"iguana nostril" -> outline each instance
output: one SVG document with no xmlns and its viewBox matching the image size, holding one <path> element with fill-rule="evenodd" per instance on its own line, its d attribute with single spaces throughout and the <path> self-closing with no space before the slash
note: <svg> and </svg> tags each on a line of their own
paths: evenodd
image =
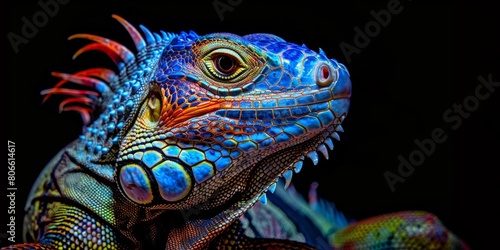
<svg viewBox="0 0 500 250">
<path fill-rule="evenodd" d="M 316 78 L 316 82 L 318 86 L 322 87 L 326 87 L 330 85 L 335 79 L 335 73 L 329 65 L 325 64 L 320 64 L 317 68 Z"/>
<path fill-rule="evenodd" d="M 329 78 L 330 73 L 328 67 L 326 66 L 322 66 L 321 68 L 323 76 L 324 80 L 325 79 Z"/>
</svg>

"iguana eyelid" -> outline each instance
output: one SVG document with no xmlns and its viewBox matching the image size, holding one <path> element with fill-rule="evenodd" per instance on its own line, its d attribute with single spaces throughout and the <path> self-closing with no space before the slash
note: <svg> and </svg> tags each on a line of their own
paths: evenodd
<svg viewBox="0 0 500 250">
<path fill-rule="evenodd" d="M 195 45 L 193 48 L 196 54 L 196 62 L 204 78 L 212 85 L 225 88 L 232 88 L 239 87 L 244 84 L 249 82 L 255 75 L 262 64 L 260 61 L 259 57 L 248 48 L 243 45 L 224 40 L 213 39 L 203 41 Z M 216 68 L 215 61 L 213 60 L 222 55 L 226 55 L 234 59 L 238 65 L 236 67 L 232 74 L 226 75 Z"/>
<path fill-rule="evenodd" d="M 233 50 L 226 48 L 220 48 L 213 50 L 206 55 L 202 58 L 203 63 L 206 67 L 209 74 L 210 74 L 218 80 L 227 81 L 236 79 L 248 69 L 248 63 L 246 63 L 244 57 L 237 52 Z M 226 56 L 230 57 L 235 60 L 237 64 L 235 68 L 234 72 L 229 75 L 224 75 L 217 67 L 213 60 L 220 56 Z"/>
</svg>

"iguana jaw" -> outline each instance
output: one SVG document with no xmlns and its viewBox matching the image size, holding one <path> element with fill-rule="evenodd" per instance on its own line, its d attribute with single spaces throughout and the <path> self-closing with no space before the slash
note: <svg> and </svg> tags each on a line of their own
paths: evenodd
<svg viewBox="0 0 500 250">
<path fill-rule="evenodd" d="M 342 132 L 343 130 L 340 124 L 344 119 L 347 113 L 341 113 L 334 123 L 310 138 L 306 138 L 302 141 L 284 149 L 275 151 L 256 164 L 243 170 L 239 173 L 226 181 L 226 183 L 237 183 L 238 187 L 243 189 L 241 191 L 233 192 L 237 188 L 233 185 L 225 185 L 215 192 L 215 197 L 213 197 L 196 210 L 196 214 L 191 214 L 190 220 L 186 221 L 184 225 L 171 231 L 169 235 L 169 239 L 175 239 L 189 237 L 190 242 L 195 242 L 195 244 L 189 247 L 197 248 L 204 248 L 207 244 L 199 234 L 192 234 L 186 233 L 194 230 L 198 230 L 216 236 L 223 232 L 229 225 L 240 217 L 258 201 L 265 202 L 263 197 L 265 193 L 274 189 L 272 186 L 276 184 L 278 177 L 284 177 L 287 186 L 291 180 L 292 171 L 299 172 L 306 155 L 316 164 L 318 159 L 316 152 L 317 149 L 328 159 L 325 146 L 331 148 L 332 139 L 339 140 L 337 132 Z M 232 197 L 224 200 L 225 204 L 221 205 L 219 196 L 223 196 L 227 197 L 229 193 L 233 193 Z M 169 240 L 172 249 L 180 247 L 176 244 L 177 240 Z M 214 211 L 222 211 L 215 214 Z"/>
<path fill-rule="evenodd" d="M 325 159 L 329 158 L 328 150 L 333 150 L 333 140 L 340 140 L 339 136 L 337 132 L 342 132 L 343 130 L 340 124 L 347 114 L 343 114 L 335 121 L 339 124 L 333 124 L 327 128 L 311 136 L 300 141 L 295 144 L 280 150 L 276 150 L 249 169 L 232 178 L 240 180 L 245 180 L 245 188 L 242 197 L 240 201 L 252 205 L 255 203 L 257 197 L 264 205 L 266 202 L 266 193 L 269 191 L 273 193 L 280 178 L 283 178 L 285 185 L 285 190 L 291 182 L 293 174 L 301 171 L 305 158 L 309 158 L 315 166 L 319 160 L 318 152 L 323 155 Z"/>
</svg>

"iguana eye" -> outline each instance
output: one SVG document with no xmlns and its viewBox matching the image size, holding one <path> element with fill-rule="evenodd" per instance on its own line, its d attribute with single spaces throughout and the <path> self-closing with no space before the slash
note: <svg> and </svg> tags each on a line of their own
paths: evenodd
<svg viewBox="0 0 500 250">
<path fill-rule="evenodd" d="M 219 55 L 221 56 L 217 56 L 214 60 L 215 65 L 215 69 L 222 75 L 232 75 L 236 70 L 238 66 L 238 65 L 236 61 L 232 56 L 224 55 Z"/>
<path fill-rule="evenodd" d="M 211 52 L 203 58 L 203 62 L 208 72 L 212 76 L 217 80 L 228 81 L 235 80 L 245 72 L 248 68 L 248 66 L 245 62 L 243 58 L 236 52 L 229 49 L 220 48 L 215 50 Z"/>
<path fill-rule="evenodd" d="M 158 122 L 160 115 L 162 103 L 162 95 L 160 91 L 158 86 L 154 85 L 154 86 L 147 100 L 146 101 L 147 108 L 145 110 L 143 114 L 144 116 L 149 122 L 154 123 Z"/>
</svg>

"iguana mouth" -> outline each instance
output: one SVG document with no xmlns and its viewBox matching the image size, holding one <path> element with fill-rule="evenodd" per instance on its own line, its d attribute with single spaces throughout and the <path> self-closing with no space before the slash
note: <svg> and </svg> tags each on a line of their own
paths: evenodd
<svg viewBox="0 0 500 250">
<path fill-rule="evenodd" d="M 283 179 L 285 190 L 290 185 L 294 173 L 297 174 L 302 170 L 303 164 L 306 158 L 310 159 L 314 165 L 318 164 L 320 158 L 318 152 L 323 155 L 324 158 L 328 160 L 329 156 L 328 150 L 334 150 L 334 141 L 341 141 L 338 132 L 345 132 L 340 124 L 345 119 L 345 113 L 335 120 L 337 124 L 333 124 L 317 134 L 310 138 L 291 146 L 275 152 L 271 154 L 258 163 L 252 170 L 247 186 L 247 193 L 253 193 L 258 196 L 260 201 L 265 204 L 267 200 L 266 193 L 269 191 L 274 193 L 279 179 Z M 266 169 L 273 168 L 273 163 L 277 161 L 274 159 L 279 159 L 280 167 L 270 174 L 266 172 Z M 255 176 L 260 176 L 260 180 L 255 180 Z M 261 183 L 266 183 L 266 185 L 258 185 Z M 260 188 L 251 188 L 257 186 Z"/>
<path fill-rule="evenodd" d="M 265 204 L 267 203 L 267 192 L 274 192 L 280 179 L 283 179 L 284 187 L 286 190 L 291 183 L 294 172 L 297 175 L 302 169 L 303 163 L 308 157 L 314 165 L 318 165 L 319 157 L 318 152 L 328 159 L 329 155 L 328 150 L 333 150 L 334 146 L 333 140 L 337 141 L 341 140 L 338 132 L 345 132 L 340 124 L 346 116 L 345 112 L 335 120 L 335 123 L 325 129 L 312 137 L 289 147 L 274 152 L 252 166 L 243 170 L 237 174 L 226 180 L 226 183 L 237 183 L 234 180 L 243 185 L 243 189 L 237 192 L 222 202 L 218 195 L 228 197 L 227 189 L 232 189 L 235 187 L 224 186 L 213 194 L 211 198 L 199 206 L 199 214 L 192 218 L 203 218 L 212 214 L 216 211 L 237 208 L 242 205 L 251 206 L 258 201 Z M 282 159 L 278 161 L 284 164 L 277 168 L 272 166 L 276 159 Z M 264 171 L 272 169 L 272 173 Z"/>
<path fill-rule="evenodd" d="M 220 196 L 228 197 L 227 190 L 234 189 L 234 186 L 225 186 L 215 192 L 213 196 L 199 207 L 198 214 L 192 217 L 201 219 L 211 217 L 219 211 L 231 211 L 231 213 L 240 214 L 257 202 L 267 204 L 267 192 L 274 192 L 280 179 L 283 179 L 285 190 L 290 183 L 294 172 L 298 173 L 301 171 L 305 157 L 310 158 L 315 166 L 318 162 L 319 158 L 317 150 L 327 159 L 329 158 L 328 153 L 328 149 L 333 151 L 333 140 L 339 141 L 340 139 L 338 132 L 344 132 L 341 124 L 347 114 L 344 113 L 334 120 L 335 122 L 316 135 L 292 146 L 276 151 L 267 156 L 252 167 L 243 170 L 238 174 L 226 180 L 226 183 L 235 183 L 231 180 L 239 180 L 238 183 L 244 185 L 243 189 L 237 192 L 222 202 Z M 278 167 L 270 167 L 277 162 L 276 159 L 283 164 Z M 266 172 L 266 170 L 273 169 L 272 173 Z"/>
</svg>

